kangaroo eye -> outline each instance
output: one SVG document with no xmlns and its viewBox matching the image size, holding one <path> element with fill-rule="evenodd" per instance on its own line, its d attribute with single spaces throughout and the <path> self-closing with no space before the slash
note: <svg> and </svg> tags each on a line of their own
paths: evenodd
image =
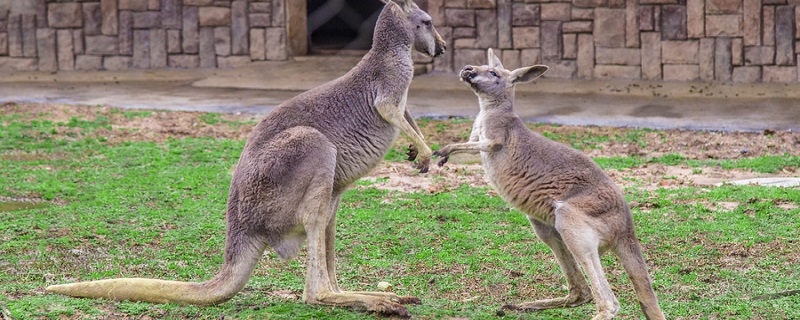
<svg viewBox="0 0 800 320">
<path fill-rule="evenodd" d="M 490 74 L 495 77 L 499 77 L 494 71 L 490 71 Z"/>
<path fill-rule="evenodd" d="M 432 25 L 432 22 L 429 20 L 425 20 L 421 22 L 426 26 L 429 27 Z"/>
</svg>

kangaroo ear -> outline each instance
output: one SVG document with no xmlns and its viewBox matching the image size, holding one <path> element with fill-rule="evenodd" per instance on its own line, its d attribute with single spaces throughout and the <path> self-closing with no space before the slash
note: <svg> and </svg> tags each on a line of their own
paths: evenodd
<svg viewBox="0 0 800 320">
<path fill-rule="evenodd" d="M 386 4 L 390 3 L 391 2 L 398 5 L 403 11 L 407 13 L 411 12 L 412 8 L 413 8 L 414 4 L 413 0 L 379 0 L 382 2 Z"/>
<path fill-rule="evenodd" d="M 509 79 L 513 83 L 519 83 L 530 82 L 543 75 L 549 68 L 544 65 L 533 65 L 535 66 L 524 67 L 513 70 Z"/>
<path fill-rule="evenodd" d="M 494 55 L 493 51 L 490 47 L 487 51 L 488 61 L 488 66 L 494 68 L 503 68 L 503 66 L 499 58 L 498 58 Z"/>
</svg>

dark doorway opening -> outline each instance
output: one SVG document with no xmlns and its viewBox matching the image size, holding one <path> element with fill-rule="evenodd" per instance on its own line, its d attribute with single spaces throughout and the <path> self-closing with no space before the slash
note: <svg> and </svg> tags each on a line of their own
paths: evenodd
<svg viewBox="0 0 800 320">
<path fill-rule="evenodd" d="M 309 53 L 314 54 L 341 54 L 350 52 L 360 54 L 370 49 L 375 23 L 383 6 L 383 2 L 376 0 L 308 0 L 307 11 L 308 16 L 307 23 L 309 43 Z"/>
</svg>

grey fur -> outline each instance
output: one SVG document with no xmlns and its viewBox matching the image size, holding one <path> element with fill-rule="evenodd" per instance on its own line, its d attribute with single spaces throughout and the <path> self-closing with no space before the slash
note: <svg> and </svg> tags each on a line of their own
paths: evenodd
<svg viewBox="0 0 800 320">
<path fill-rule="evenodd" d="M 581 152 L 546 138 L 528 129 L 520 118 L 513 111 L 515 83 L 532 81 L 546 72 L 547 67 L 539 65 L 521 68 L 511 71 L 505 69 L 490 48 L 488 54 L 489 65 L 467 66 L 460 72 L 461 80 L 468 83 L 480 101 L 480 112 L 475 121 L 469 142 L 447 145 L 433 154 L 441 158 L 439 165 L 443 165 L 451 154 L 461 152 L 480 153 L 487 179 L 504 199 L 526 214 L 538 237 L 551 248 L 567 278 L 569 293 L 567 297 L 529 302 L 516 305 L 508 305 L 503 308 L 518 310 L 537 310 L 561 307 L 573 307 L 595 300 L 598 312 L 594 319 L 611 319 L 619 312 L 619 305 L 606 279 L 600 260 L 600 253 L 611 248 L 619 257 L 631 279 L 642 309 L 648 319 L 665 319 L 659 307 L 634 230 L 631 214 L 622 192 L 597 164 Z M 582 273 L 581 267 L 589 279 L 589 284 Z"/>
<path fill-rule="evenodd" d="M 417 158 L 417 169 L 426 173 L 432 153 L 421 133 L 406 109 L 406 97 L 413 74 L 412 49 L 436 57 L 445 50 L 445 42 L 433 27 L 429 16 L 410 0 L 395 0 L 386 4 L 377 21 L 372 48 L 355 67 L 343 76 L 288 100 L 266 116 L 254 129 L 244 148 L 231 182 L 227 211 L 227 234 L 223 265 L 219 274 L 213 279 L 199 284 L 151 279 L 113 279 L 47 287 L 48 291 L 77 296 L 159 302 L 179 302 L 205 305 L 225 302 L 242 289 L 267 245 L 272 246 L 281 258 L 290 259 L 297 255 L 304 240 L 309 240 L 306 282 L 303 298 L 307 303 L 359 307 L 382 313 L 408 316 L 408 310 L 401 304 L 419 302 L 416 298 L 378 292 L 347 292 L 340 290 L 336 281 L 334 242 L 336 210 L 342 194 L 348 186 L 371 170 L 382 160 L 400 131 L 409 136 L 414 145 L 410 148 L 410 160 Z"/>
</svg>

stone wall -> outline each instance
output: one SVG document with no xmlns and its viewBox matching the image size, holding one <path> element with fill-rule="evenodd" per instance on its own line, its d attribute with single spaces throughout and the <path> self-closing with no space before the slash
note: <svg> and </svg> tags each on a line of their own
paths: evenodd
<svg viewBox="0 0 800 320">
<path fill-rule="evenodd" d="M 485 49 L 491 47 L 500 52 L 507 67 L 542 63 L 550 66 L 549 77 L 598 79 L 609 78 L 691 81 L 754 82 L 797 82 L 800 36 L 797 26 L 800 19 L 800 0 L 461 0 L 426 0 L 425 4 L 441 34 L 447 38 L 450 50 L 445 58 L 434 62 L 433 70 L 451 71 L 465 65 L 485 62 Z"/>
<path fill-rule="evenodd" d="M 287 60 L 284 0 L 83 0 L 79 1 L 29 0 L 0 0 L 0 70 L 56 71 L 61 70 L 108 70 L 172 68 L 210 68 L 236 66 L 259 60 Z"/>
</svg>

